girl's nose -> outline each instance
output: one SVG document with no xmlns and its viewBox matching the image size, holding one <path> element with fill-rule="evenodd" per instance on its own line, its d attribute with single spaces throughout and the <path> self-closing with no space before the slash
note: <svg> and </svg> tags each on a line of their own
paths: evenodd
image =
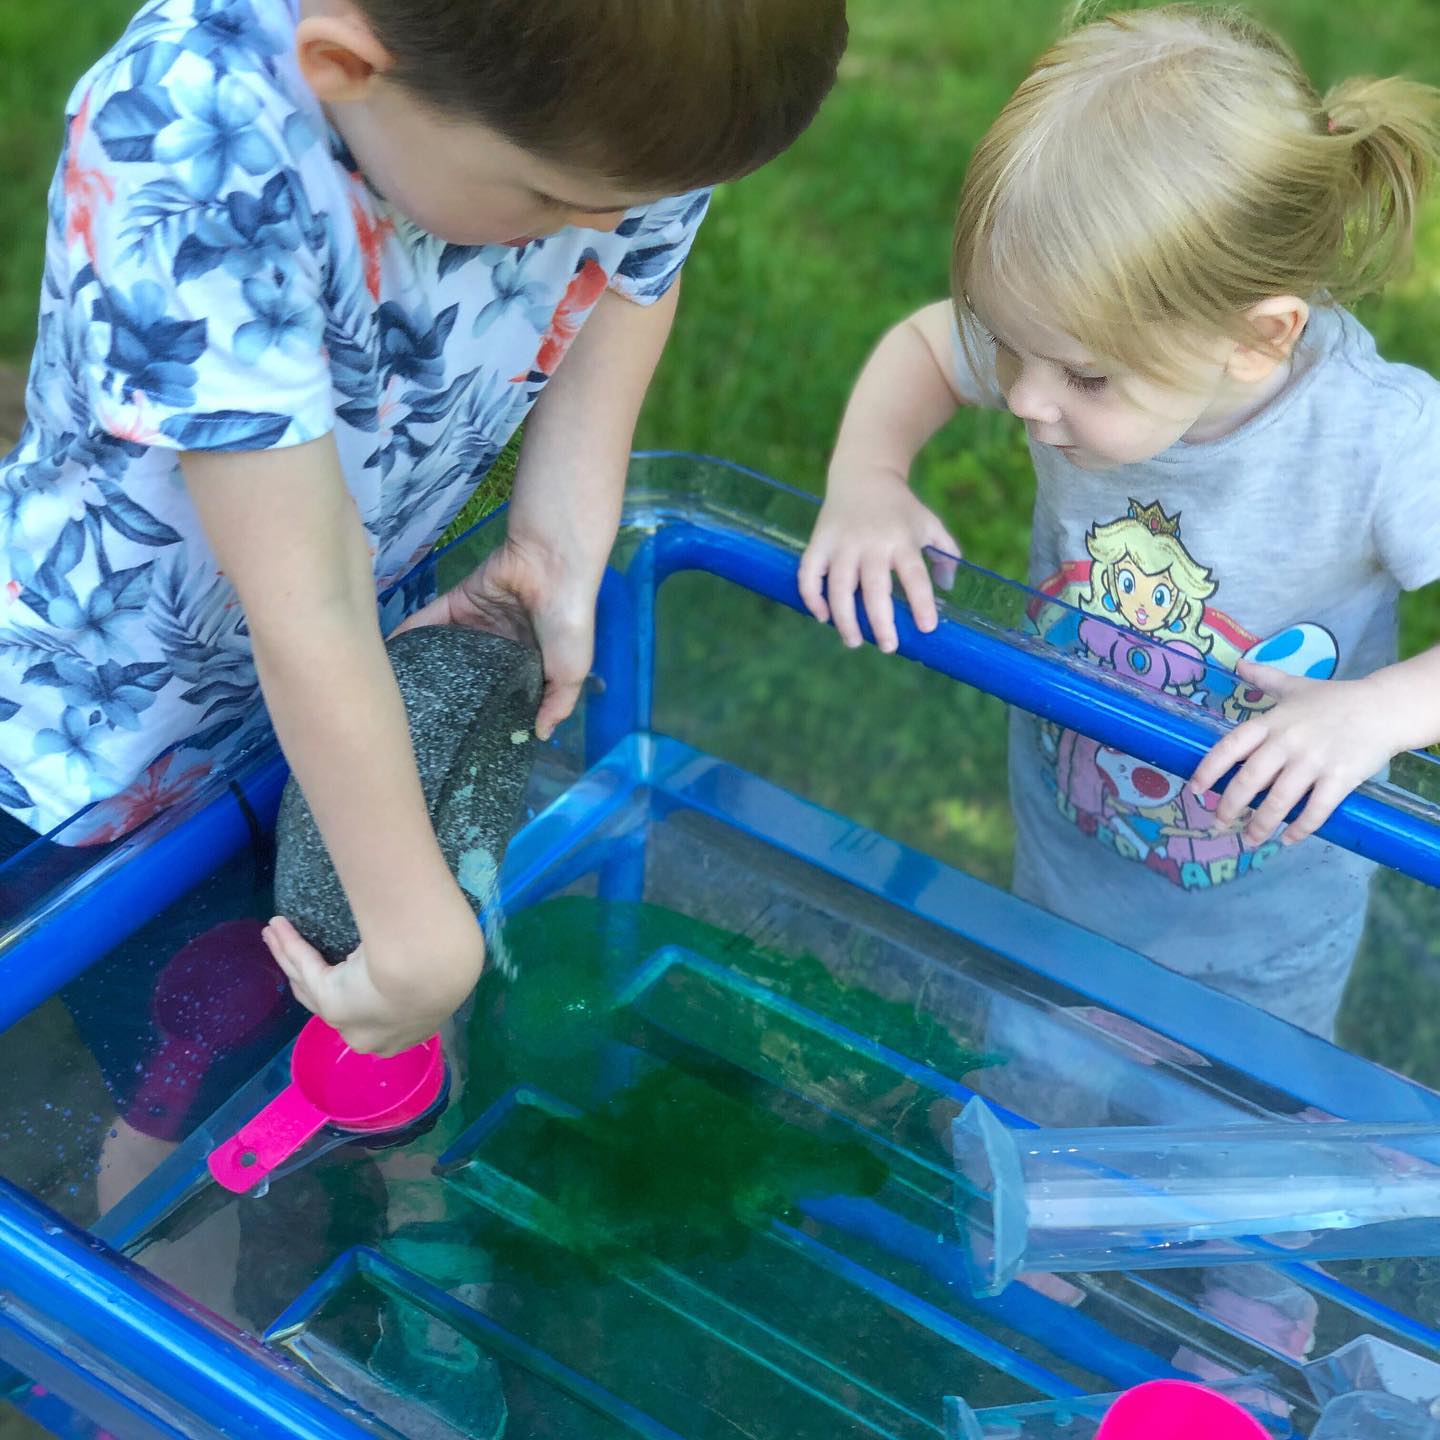
<svg viewBox="0 0 1440 1440">
<path fill-rule="evenodd" d="M 1050 387 L 1027 366 L 1016 378 L 1005 395 L 1007 406 L 1011 412 L 1024 421 L 1045 425 L 1058 423 L 1062 413 Z"/>
</svg>

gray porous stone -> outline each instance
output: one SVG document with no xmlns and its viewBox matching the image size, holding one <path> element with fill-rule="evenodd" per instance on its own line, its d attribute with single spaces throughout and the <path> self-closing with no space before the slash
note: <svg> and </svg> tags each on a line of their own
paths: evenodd
<svg viewBox="0 0 1440 1440">
<path fill-rule="evenodd" d="M 489 632 L 445 626 L 409 630 L 386 644 L 405 705 L 425 798 L 444 856 L 477 914 L 492 899 L 498 867 L 515 828 L 534 757 L 533 729 L 544 685 L 538 651 Z M 341 960 L 358 946 L 359 936 L 350 908 L 309 806 L 293 777 L 283 796 L 276 831 L 275 909 L 331 961 Z"/>
</svg>

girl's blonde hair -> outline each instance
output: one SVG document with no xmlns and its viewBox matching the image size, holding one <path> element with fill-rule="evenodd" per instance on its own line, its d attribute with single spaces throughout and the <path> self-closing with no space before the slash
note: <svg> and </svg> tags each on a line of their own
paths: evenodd
<svg viewBox="0 0 1440 1440">
<path fill-rule="evenodd" d="M 1108 15 L 1071 32 L 1042 55 L 979 144 L 963 184 L 951 275 L 966 346 L 975 343 L 965 316 L 975 290 L 1021 298 L 1027 309 L 1098 356 L 1161 384 L 1177 380 L 1188 357 L 1175 349 L 1177 332 L 1201 346 L 1224 334 L 1262 350 L 1269 345 L 1244 318 L 1249 307 L 1272 295 L 1347 302 L 1381 287 L 1409 262 L 1419 201 L 1440 159 L 1440 90 L 1402 78 L 1348 80 L 1321 97 L 1283 41 L 1237 11 L 1180 4 Z"/>
</svg>

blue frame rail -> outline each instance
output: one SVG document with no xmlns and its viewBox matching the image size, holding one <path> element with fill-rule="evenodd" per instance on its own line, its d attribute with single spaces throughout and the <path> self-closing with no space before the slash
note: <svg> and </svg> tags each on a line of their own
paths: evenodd
<svg viewBox="0 0 1440 1440">
<path fill-rule="evenodd" d="M 1162 707 L 1109 681 L 1099 671 L 1058 663 L 1058 657 L 1015 643 L 1021 638 L 945 616 L 934 633 L 921 633 L 903 605 L 896 608 L 899 655 L 1175 774 L 1189 776 L 1217 740 L 1215 722 Z M 667 578 L 686 571 L 706 573 L 805 614 L 797 583 L 798 555 L 776 543 L 713 524 L 687 520 L 667 524 L 647 540 L 633 562 L 631 615 L 653 612 L 653 598 Z M 1328 841 L 1433 886 L 1440 886 L 1440 824 L 1363 790 L 1346 799 L 1317 833 Z M 646 716 L 653 662 L 653 618 L 639 632 L 643 669 L 630 698 Z M 862 628 L 873 641 L 861 604 Z"/>
<path fill-rule="evenodd" d="M 208 1315 L 141 1268 L 69 1224 L 11 1184 L 0 1179 L 0 1275 L 6 1304 L 0 1307 L 0 1353 L 26 1364 L 32 1376 L 39 1358 L 48 1370 L 49 1387 L 67 1401 L 104 1392 L 133 1411 L 136 1402 L 106 1379 L 117 1371 L 136 1378 L 164 1399 L 164 1415 L 152 1432 L 189 1437 L 222 1436 L 240 1440 L 271 1440 L 279 1434 L 302 1440 L 395 1440 L 390 1428 L 347 1416 L 293 1367 L 241 1332 Z M 21 1314 L 44 1317 L 44 1329 L 19 1323 Z"/>
</svg>

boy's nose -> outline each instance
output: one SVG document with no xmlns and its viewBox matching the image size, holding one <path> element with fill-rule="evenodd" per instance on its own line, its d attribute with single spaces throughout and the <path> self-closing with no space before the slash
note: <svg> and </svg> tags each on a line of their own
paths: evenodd
<svg viewBox="0 0 1440 1440">
<path fill-rule="evenodd" d="M 629 211 L 623 209 L 599 214 L 591 214 L 580 217 L 576 223 L 584 228 L 608 233 L 615 231 Z"/>
</svg>

